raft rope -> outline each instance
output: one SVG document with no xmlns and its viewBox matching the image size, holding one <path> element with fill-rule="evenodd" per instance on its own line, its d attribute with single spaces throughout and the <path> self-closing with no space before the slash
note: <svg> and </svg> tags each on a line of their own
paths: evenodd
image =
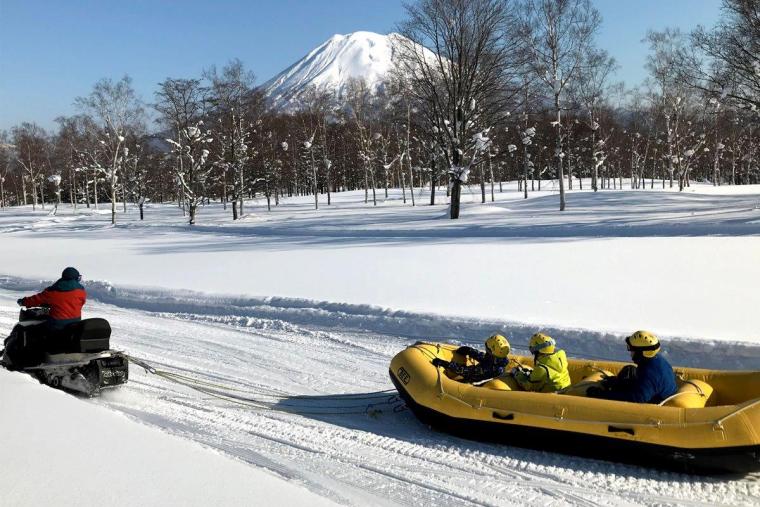
<svg viewBox="0 0 760 507">
<path fill-rule="evenodd" d="M 685 395 L 690 395 L 697 394 L 702 398 L 706 397 L 705 393 L 700 386 L 696 383 L 692 381 L 687 379 L 682 375 L 677 375 L 677 378 L 682 382 L 691 385 L 696 388 L 697 392 L 696 393 L 690 392 L 677 392 L 662 401 L 658 405 L 663 407 L 667 403 L 675 398 Z"/>
<path fill-rule="evenodd" d="M 438 384 L 439 396 L 449 398 L 472 409 L 479 410 L 484 409 L 499 412 L 510 412 L 511 414 L 551 420 L 562 420 L 574 423 L 597 425 L 623 425 L 627 427 L 655 428 L 659 429 L 666 427 L 686 428 L 696 426 L 710 426 L 717 431 L 724 431 L 723 422 L 759 404 L 760 398 L 744 405 L 718 419 L 710 421 L 664 423 L 659 420 L 653 420 L 648 423 L 617 421 L 605 421 L 594 419 L 588 419 L 568 418 L 564 416 L 564 410 L 560 416 L 549 416 L 528 412 L 522 412 L 514 410 L 507 410 L 502 407 L 494 407 L 483 405 L 481 400 L 479 404 L 475 405 L 445 391 L 443 386 L 441 368 L 436 368 L 438 375 Z M 415 345 L 411 347 L 424 353 L 428 357 L 437 357 L 431 352 Z"/>
<path fill-rule="evenodd" d="M 330 395 L 288 395 L 257 392 L 228 385 L 206 381 L 195 377 L 156 368 L 145 360 L 127 355 L 129 361 L 141 367 L 148 373 L 218 399 L 255 409 L 276 411 L 304 415 L 377 415 L 383 412 L 383 408 L 387 407 L 394 412 L 401 412 L 407 408 L 394 389 L 365 393 L 353 393 Z M 329 405 L 308 405 L 310 403 L 329 401 L 336 403 Z M 199 377 L 204 375 L 199 372 L 190 372 Z M 337 404 L 344 400 L 350 404 Z"/>
</svg>

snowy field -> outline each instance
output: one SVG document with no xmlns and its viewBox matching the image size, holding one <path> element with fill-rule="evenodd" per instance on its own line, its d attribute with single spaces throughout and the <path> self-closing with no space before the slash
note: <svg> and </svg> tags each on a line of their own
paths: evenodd
<svg viewBox="0 0 760 507">
<path fill-rule="evenodd" d="M 315 494 L 338 503 L 356 505 L 528 505 L 758 505 L 760 478 L 702 478 L 537 451 L 465 441 L 432 431 L 418 422 L 389 390 L 388 363 L 394 354 L 418 338 L 477 344 L 492 331 L 502 330 L 519 349 L 537 328 L 551 333 L 572 356 L 623 359 L 622 335 L 646 327 L 663 336 L 668 357 L 678 365 L 760 370 L 760 327 L 756 316 L 760 283 L 760 187 L 693 187 L 691 192 L 639 191 L 570 192 L 568 212 L 559 213 L 552 188 L 523 201 L 511 185 L 494 203 L 479 204 L 479 188 L 466 193 L 460 221 L 448 221 L 445 206 L 402 206 L 398 194 L 376 206 L 364 205 L 362 192 L 333 195 L 335 204 L 313 211 L 309 197 L 288 199 L 269 214 L 261 201 L 246 203 L 246 217 L 234 224 L 218 204 L 200 209 L 198 226 L 189 229 L 176 206 L 149 206 L 143 223 L 132 209 L 112 228 L 105 205 L 100 213 L 64 208 L 55 216 L 25 208 L 0 211 L 0 329 L 9 331 L 17 315 L 15 299 L 42 287 L 69 264 L 83 271 L 91 298 L 85 316 L 105 316 L 113 325 L 113 346 L 162 369 L 207 383 L 199 392 L 132 366 L 130 383 L 90 401 L 67 397 L 2 373 L 3 397 L 66 400 L 65 414 L 98 409 L 100 417 L 117 417 L 126 439 L 147 430 L 140 422 L 206 446 L 249 465 L 252 473 L 268 473 L 261 487 L 274 487 L 284 478 L 293 484 L 292 495 Z M 0 431 L 13 426 L 4 408 Z M 8 491 L 7 475 L 0 473 L 0 490 Z M 209 460 L 228 459 L 208 450 Z M 420 205 L 429 199 L 425 192 L 416 197 Z M 22 462 L 34 472 L 32 460 Z"/>
<path fill-rule="evenodd" d="M 328 500 L 308 491 L 305 487 L 276 477 L 199 445 L 133 422 L 123 415 L 81 402 L 65 393 L 41 386 L 32 377 L 0 370 L 0 403 L 3 407 L 1 457 L 2 505 L 67 505 L 90 506 L 115 505 L 178 505 L 189 506 L 274 504 L 280 501 L 310 505 L 335 505 Z"/>
<path fill-rule="evenodd" d="M 511 186 L 494 203 L 480 204 L 479 188 L 464 190 L 462 219 L 447 220 L 447 206 L 402 206 L 397 192 L 376 207 L 363 203 L 363 191 L 333 195 L 333 205 L 314 210 L 312 197 L 288 199 L 269 214 L 263 201 L 248 202 L 244 219 L 233 223 L 218 204 L 200 209 L 197 227 L 189 229 L 180 210 L 170 205 L 148 207 L 142 224 L 135 209 L 118 216 L 115 228 L 108 223 L 111 206 L 102 204 L 100 214 L 81 208 L 75 213 L 67 208 L 50 217 L 46 211 L 8 210 L 0 212 L 1 274 L 51 280 L 65 264 L 77 265 L 89 280 L 105 280 L 118 285 L 150 286 L 262 297 L 276 296 L 379 306 L 383 308 L 623 333 L 646 326 L 662 335 L 748 341 L 760 341 L 760 332 L 754 312 L 760 276 L 760 187 L 699 187 L 691 192 L 636 191 L 570 192 L 567 212 L 559 213 L 557 194 L 550 189 L 524 200 Z M 427 192 L 416 197 L 419 205 L 429 201 Z"/>
</svg>

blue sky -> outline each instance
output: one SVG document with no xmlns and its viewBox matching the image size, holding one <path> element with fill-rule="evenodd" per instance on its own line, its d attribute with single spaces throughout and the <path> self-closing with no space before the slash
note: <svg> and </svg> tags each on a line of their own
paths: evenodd
<svg viewBox="0 0 760 507">
<path fill-rule="evenodd" d="M 263 82 L 288 66 L 333 34 L 364 30 L 386 33 L 392 31 L 404 13 L 401 0 L 220 0 L 216 1 L 116 0 L 0 0 L 0 129 L 6 129 L 22 121 L 34 121 L 46 128 L 52 128 L 55 116 L 75 113 L 72 103 L 75 97 L 86 95 L 97 80 L 103 77 L 119 78 L 125 74 L 130 75 L 138 92 L 145 101 L 152 101 L 155 84 L 168 77 L 198 77 L 203 69 L 215 64 L 219 67 L 237 56 Z M 620 66 L 616 79 L 633 85 L 643 80 L 646 46 L 640 42 L 647 30 L 675 26 L 687 31 L 699 24 L 711 25 L 719 18 L 720 0 L 593 0 L 604 19 L 597 43 L 616 58 Z"/>
</svg>

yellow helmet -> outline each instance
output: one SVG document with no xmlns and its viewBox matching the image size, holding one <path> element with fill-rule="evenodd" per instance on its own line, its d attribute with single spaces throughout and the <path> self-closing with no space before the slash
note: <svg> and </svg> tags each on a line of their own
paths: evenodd
<svg viewBox="0 0 760 507">
<path fill-rule="evenodd" d="M 511 348 L 509 343 L 507 339 L 503 336 L 499 334 L 494 334 L 487 339 L 485 343 L 487 349 L 493 356 L 501 358 L 507 358 Z"/>
<path fill-rule="evenodd" d="M 534 354 L 540 353 L 551 354 L 555 352 L 556 343 L 554 339 L 543 333 L 535 333 L 531 338 L 529 342 L 529 351 Z"/>
<path fill-rule="evenodd" d="M 628 350 L 634 352 L 640 352 L 645 358 L 653 358 L 659 352 L 660 346 L 659 339 L 651 332 L 643 330 L 638 330 L 626 339 Z"/>
</svg>

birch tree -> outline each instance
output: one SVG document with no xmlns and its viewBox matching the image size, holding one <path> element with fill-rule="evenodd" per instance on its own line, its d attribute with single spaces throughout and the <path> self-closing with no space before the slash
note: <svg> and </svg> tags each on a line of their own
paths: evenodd
<svg viewBox="0 0 760 507">
<path fill-rule="evenodd" d="M 209 132 L 202 127 L 204 122 L 200 121 L 181 130 L 179 140 L 167 139 L 172 146 L 172 151 L 176 157 L 180 159 L 180 163 L 176 165 L 177 169 L 176 174 L 181 186 L 189 211 L 189 225 L 195 225 L 198 204 L 202 203 L 205 196 L 207 180 L 213 168 L 212 164 L 208 161 L 210 144 L 213 140 Z"/>
<path fill-rule="evenodd" d="M 31 188 L 33 210 L 35 210 L 38 202 L 37 186 L 42 184 L 40 180 L 44 165 L 47 136 L 44 130 L 35 123 L 24 122 L 19 126 L 13 128 L 11 132 L 13 144 L 15 148 L 15 159 L 23 170 L 22 182 L 23 204 L 27 204 L 26 180 L 30 182 Z"/>
<path fill-rule="evenodd" d="M 569 83 L 578 77 L 586 54 L 591 51 L 595 34 L 601 22 L 601 18 L 597 10 L 593 8 L 589 0 L 525 0 L 523 4 L 522 25 L 522 41 L 528 64 L 537 80 L 543 83 L 547 96 L 551 98 L 555 118 L 552 123 L 556 130 L 554 155 L 560 190 L 560 212 L 566 209 L 564 179 L 563 125 L 562 118 L 564 92 Z"/>
<path fill-rule="evenodd" d="M 213 116 L 216 120 L 215 127 L 215 140 L 221 144 L 218 154 L 217 166 L 223 169 L 225 176 L 231 174 L 233 182 L 233 221 L 244 214 L 244 200 L 246 188 L 245 169 L 249 160 L 248 145 L 253 130 L 249 112 L 254 100 L 254 90 L 255 74 L 246 70 L 241 60 L 233 59 L 219 72 L 213 67 L 204 72 L 204 77 L 211 83 L 208 98 L 213 107 Z"/>
<path fill-rule="evenodd" d="M 585 110 L 585 119 L 583 123 L 589 132 L 588 143 L 593 153 L 597 152 L 597 136 L 601 123 L 600 113 L 603 106 L 609 77 L 615 70 L 616 66 L 614 58 L 610 57 L 606 51 L 590 49 L 582 55 L 583 60 L 578 70 L 578 78 L 570 83 L 570 93 L 574 98 Z M 596 192 L 598 188 L 598 166 L 595 156 L 592 165 L 592 189 Z"/>
<path fill-rule="evenodd" d="M 131 78 L 127 75 L 115 83 L 110 79 L 103 79 L 96 83 L 89 96 L 76 98 L 75 103 L 80 109 L 89 114 L 97 121 L 101 129 L 101 133 L 99 141 L 103 148 L 103 166 L 108 184 L 111 203 L 111 223 L 115 225 L 116 213 L 117 192 L 121 169 L 125 160 L 129 154 L 129 149 L 127 145 L 127 136 L 136 134 L 143 130 L 143 107 L 132 86 Z"/>
</svg>

